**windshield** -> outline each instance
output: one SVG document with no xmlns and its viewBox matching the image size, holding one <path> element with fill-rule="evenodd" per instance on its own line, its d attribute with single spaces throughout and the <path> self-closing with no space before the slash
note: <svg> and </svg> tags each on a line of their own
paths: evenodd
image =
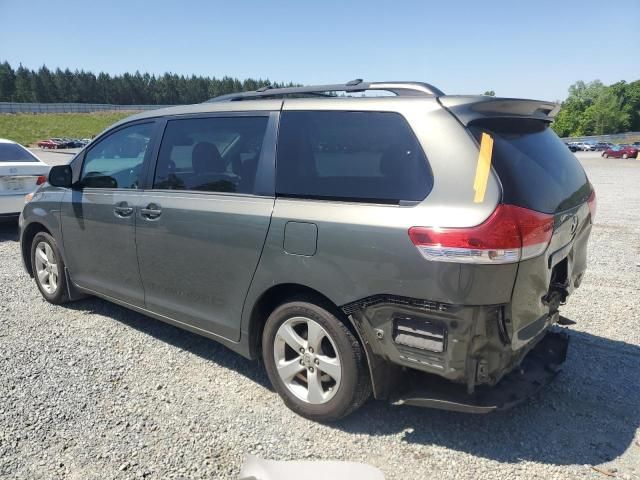
<svg viewBox="0 0 640 480">
<path fill-rule="evenodd" d="M 26 149 L 17 144 L 11 143 L 0 143 L 0 162 L 38 162 L 37 158 Z"/>
</svg>

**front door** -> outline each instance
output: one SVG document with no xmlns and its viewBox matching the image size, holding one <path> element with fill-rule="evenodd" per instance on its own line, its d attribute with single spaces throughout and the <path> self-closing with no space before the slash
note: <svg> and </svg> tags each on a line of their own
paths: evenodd
<svg viewBox="0 0 640 480">
<path fill-rule="evenodd" d="M 168 120 L 160 147 L 151 190 L 143 192 L 144 199 L 136 220 L 136 243 L 147 308 L 152 311 L 203 330 L 237 341 L 240 336 L 240 322 L 244 300 L 258 263 L 269 225 L 274 203 L 273 193 L 261 188 L 264 166 L 270 162 L 272 175 L 276 117 L 260 111 L 255 114 L 224 115 Z"/>
<path fill-rule="evenodd" d="M 148 122 L 123 127 L 96 141 L 85 153 L 79 180 L 63 199 L 61 210 L 61 220 L 66 261 L 72 281 L 80 287 L 138 306 L 144 306 L 144 294 L 137 261 L 135 238 L 136 213 L 142 198 L 141 182 L 145 162 L 151 158 L 150 146 L 154 122 Z"/>
</svg>

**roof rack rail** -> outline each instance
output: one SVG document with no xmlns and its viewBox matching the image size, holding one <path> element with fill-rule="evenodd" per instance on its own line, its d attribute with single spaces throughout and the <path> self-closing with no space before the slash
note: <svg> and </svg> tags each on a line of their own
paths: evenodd
<svg viewBox="0 0 640 480">
<path fill-rule="evenodd" d="M 343 84 L 318 85 L 310 86 L 296 87 L 274 88 L 269 85 L 260 88 L 254 91 L 240 92 L 223 95 L 213 98 L 205 102 L 206 103 L 247 100 L 254 99 L 284 97 L 292 95 L 308 95 L 328 97 L 330 92 L 346 92 L 387 91 L 399 96 L 443 96 L 445 93 L 434 86 L 427 83 L 417 82 L 402 82 L 398 81 L 382 82 L 365 82 L 361 79 L 356 79 Z"/>
</svg>

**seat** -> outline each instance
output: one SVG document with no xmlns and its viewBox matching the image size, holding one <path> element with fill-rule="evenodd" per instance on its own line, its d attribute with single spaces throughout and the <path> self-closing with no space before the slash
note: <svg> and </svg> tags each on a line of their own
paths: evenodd
<svg viewBox="0 0 640 480">
<path fill-rule="evenodd" d="M 188 186 L 189 189 L 207 191 L 236 192 L 239 179 L 237 175 L 226 172 L 226 166 L 225 161 L 214 144 L 207 142 L 199 142 L 194 147 L 192 151 L 192 161 L 193 175 Z"/>
<path fill-rule="evenodd" d="M 192 153 L 192 164 L 193 170 L 195 175 L 218 173 L 223 173 L 225 170 L 225 165 L 224 160 L 221 156 L 217 148 L 214 144 L 207 142 L 199 142 L 194 147 Z"/>
</svg>

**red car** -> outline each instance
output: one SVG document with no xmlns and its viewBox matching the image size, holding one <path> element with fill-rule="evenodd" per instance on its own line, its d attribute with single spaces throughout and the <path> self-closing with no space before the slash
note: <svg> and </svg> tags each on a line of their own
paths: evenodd
<svg viewBox="0 0 640 480">
<path fill-rule="evenodd" d="M 44 149 L 56 149 L 60 148 L 60 144 L 52 139 L 47 139 L 49 140 L 44 140 L 37 142 L 38 146 Z"/>
<path fill-rule="evenodd" d="M 605 150 L 602 152 L 602 156 L 606 158 L 612 157 L 617 158 L 637 158 L 639 149 L 635 147 L 627 145 L 618 145 Z"/>
</svg>

